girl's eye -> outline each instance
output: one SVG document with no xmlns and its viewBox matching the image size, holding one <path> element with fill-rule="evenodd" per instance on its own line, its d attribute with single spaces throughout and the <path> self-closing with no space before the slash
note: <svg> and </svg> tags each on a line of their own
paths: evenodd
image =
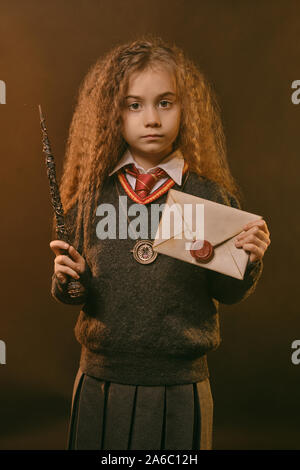
<svg viewBox="0 0 300 470">
<path fill-rule="evenodd" d="M 161 99 L 160 104 L 164 104 L 163 105 L 162 107 L 164 108 L 169 107 L 167 106 L 172 104 L 172 103 L 166 100 L 162 100 Z"/>
<path fill-rule="evenodd" d="M 135 110 L 139 109 L 137 108 L 139 105 L 139 103 L 133 103 L 128 106 L 129 108 L 130 109 Z"/>
</svg>

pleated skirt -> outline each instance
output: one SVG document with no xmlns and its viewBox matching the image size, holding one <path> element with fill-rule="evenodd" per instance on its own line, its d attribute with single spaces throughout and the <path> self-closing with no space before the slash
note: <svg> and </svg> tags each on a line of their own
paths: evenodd
<svg viewBox="0 0 300 470">
<path fill-rule="evenodd" d="M 212 450 L 213 402 L 209 379 L 195 383 L 179 385 L 149 386 L 120 384 L 99 379 L 86 374 L 79 368 L 74 384 L 68 432 L 67 449 L 91 450 Z"/>
</svg>

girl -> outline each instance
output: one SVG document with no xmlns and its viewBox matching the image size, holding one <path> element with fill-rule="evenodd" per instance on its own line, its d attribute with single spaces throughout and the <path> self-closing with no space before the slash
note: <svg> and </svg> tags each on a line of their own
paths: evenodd
<svg viewBox="0 0 300 470">
<path fill-rule="evenodd" d="M 264 254 L 270 242 L 269 231 L 263 219 L 246 225 L 235 244 L 250 254 L 244 278 L 240 280 L 154 252 L 152 248 L 151 211 L 152 204 L 164 204 L 170 188 L 241 209 L 239 189 L 230 172 L 226 157 L 224 136 L 215 94 L 204 76 L 178 47 L 165 44 L 160 38 L 143 38 L 115 48 L 90 69 L 81 87 L 69 134 L 61 186 L 61 194 L 73 245 L 54 239 L 49 245 L 56 255 L 51 294 L 59 301 L 82 306 L 75 328 L 75 336 L 82 346 L 79 368 L 74 384 L 68 442 L 68 449 L 212 449 L 213 401 L 210 388 L 207 353 L 217 348 L 220 342 L 218 303 L 232 304 L 243 300 L 253 292 L 262 272 Z M 76 298 L 70 297 L 67 288 L 69 278 L 78 279 L 84 291 Z M 140 210 L 144 215 L 147 208 L 147 213 L 139 227 L 131 216 Z M 62 248 L 68 249 L 69 257 L 59 254 Z M 145 234 L 145 221 L 150 222 Z"/>
</svg>

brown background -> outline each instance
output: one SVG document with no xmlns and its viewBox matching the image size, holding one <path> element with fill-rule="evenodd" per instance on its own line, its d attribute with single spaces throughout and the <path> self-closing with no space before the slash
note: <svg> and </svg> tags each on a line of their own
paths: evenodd
<svg viewBox="0 0 300 470">
<path fill-rule="evenodd" d="M 0 6 L 0 78 L 7 84 L 7 104 L 0 107 L 1 201 L 1 298 L 0 337 L 7 345 L 7 365 L 0 365 L 0 449 L 64 449 L 72 388 L 78 365 L 80 348 L 72 332 L 80 308 L 56 303 L 50 296 L 50 283 L 53 267 L 53 256 L 49 246 L 52 215 L 40 135 L 38 104 L 42 103 L 59 175 L 69 126 L 78 87 L 88 68 L 99 56 L 118 43 L 127 41 L 139 33 L 152 32 L 177 43 L 202 67 L 216 88 L 222 109 L 231 169 L 243 188 L 246 198 L 245 210 L 263 215 L 271 233 L 272 243 L 264 258 L 265 269 L 255 294 L 240 304 L 220 307 L 223 342 L 218 350 L 208 355 L 214 404 L 214 447 L 218 449 L 299 449 L 300 385 L 299 381 L 300 367 L 291 363 L 291 342 L 300 338 L 300 324 L 298 304 L 299 226 L 297 200 L 299 183 L 299 141 L 300 107 L 291 103 L 291 82 L 300 78 L 299 62 L 300 8 L 298 1 L 158 0 L 102 1 L 2 0 Z"/>
</svg>

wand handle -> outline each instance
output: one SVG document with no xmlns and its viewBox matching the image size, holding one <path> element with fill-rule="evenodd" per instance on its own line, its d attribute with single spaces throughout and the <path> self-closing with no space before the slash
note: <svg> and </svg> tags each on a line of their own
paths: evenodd
<svg viewBox="0 0 300 470">
<path fill-rule="evenodd" d="M 70 244 L 70 239 L 68 231 L 66 227 L 63 207 L 61 201 L 59 187 L 57 183 L 55 161 L 51 149 L 44 118 L 42 112 L 41 106 L 39 105 L 40 122 L 42 133 L 43 152 L 45 155 L 45 160 L 50 189 L 51 201 L 55 215 L 56 221 L 56 233 L 58 239 Z M 71 298 L 77 298 L 83 294 L 84 288 L 80 282 L 73 279 L 68 281 L 67 291 Z M 70 257 L 67 250 L 62 250 L 62 253 Z"/>
</svg>

